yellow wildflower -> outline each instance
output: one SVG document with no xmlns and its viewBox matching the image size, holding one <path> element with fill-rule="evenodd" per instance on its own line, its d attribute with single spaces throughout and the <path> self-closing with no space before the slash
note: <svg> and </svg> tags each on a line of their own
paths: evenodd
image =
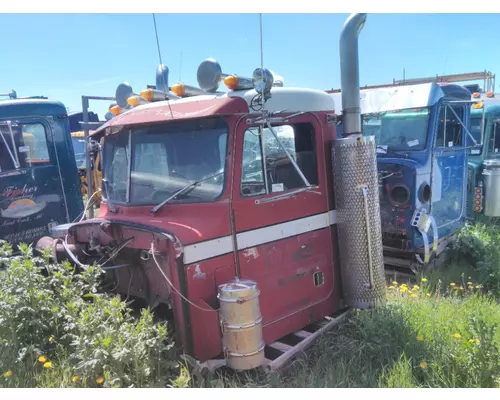
<svg viewBox="0 0 500 400">
<path fill-rule="evenodd" d="M 459 290 L 464 290 L 464 287 L 462 286 L 460 286 Z"/>
<path fill-rule="evenodd" d="M 450 283 L 451 288 L 452 287 L 455 287 L 456 285 L 456 284 L 452 282 L 453 283 Z"/>
<path fill-rule="evenodd" d="M 418 296 L 416 294 L 412 293 L 411 296 L 413 298 L 417 298 Z"/>
<path fill-rule="evenodd" d="M 5 372 L 4 371 L 3 376 L 7 378 L 12 376 L 13 374 L 11 370 L 9 370 Z"/>
<path fill-rule="evenodd" d="M 454 336 L 457 340 L 461 339 L 461 335 L 459 333 L 455 333 Z"/>
<path fill-rule="evenodd" d="M 53 336 L 50 336 L 48 340 L 49 342 L 53 342 L 54 340 Z"/>
<path fill-rule="evenodd" d="M 419 341 L 423 341 L 424 339 L 422 335 L 419 335 L 415 338 Z"/>
<path fill-rule="evenodd" d="M 405 293 L 408 289 L 405 287 L 401 286 L 400 288 L 400 292 L 403 293 Z"/>
<path fill-rule="evenodd" d="M 102 384 L 104 382 L 104 378 L 101 376 L 100 376 L 96 379 L 96 383 L 98 384 Z"/>
<path fill-rule="evenodd" d="M 76 375 L 72 377 L 72 382 L 74 382 L 74 383 L 78 382 L 80 378 L 78 378 L 80 377 Z"/>
<path fill-rule="evenodd" d="M 476 289 L 480 289 L 482 287 L 480 285 L 476 285 L 475 287 Z"/>
<path fill-rule="evenodd" d="M 388 289 L 394 289 L 395 287 L 391 285 L 391 286 L 388 287 Z"/>
<path fill-rule="evenodd" d="M 467 281 L 467 285 L 472 286 L 473 284 L 473 283 L 469 281 L 468 283 Z"/>
<path fill-rule="evenodd" d="M 426 293 L 426 296 L 429 297 L 430 297 L 430 293 Z"/>
<path fill-rule="evenodd" d="M 44 363 L 48 360 L 47 359 L 45 355 L 41 355 L 38 359 L 38 360 L 40 363 Z"/>
<path fill-rule="evenodd" d="M 427 278 L 426 279 L 425 277 L 421 279 L 421 283 L 422 282 L 424 283 L 428 281 Z"/>
<path fill-rule="evenodd" d="M 426 361 L 421 361 L 423 362 L 420 362 L 419 366 L 423 369 L 424 369 L 428 366 L 427 365 Z"/>
<path fill-rule="evenodd" d="M 417 285 L 414 285 L 413 288 L 413 290 L 418 290 L 421 288 Z"/>
<path fill-rule="evenodd" d="M 44 368 L 48 368 L 47 369 L 52 367 L 52 362 L 48 361 L 44 363 L 43 366 Z"/>
<path fill-rule="evenodd" d="M 392 281 L 392 283 L 391 281 L 392 285 L 397 285 L 397 281 Z"/>
</svg>

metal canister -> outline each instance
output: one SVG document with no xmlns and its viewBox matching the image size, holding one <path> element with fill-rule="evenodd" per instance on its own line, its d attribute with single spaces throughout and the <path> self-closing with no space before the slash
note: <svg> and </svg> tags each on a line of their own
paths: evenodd
<svg viewBox="0 0 500 400">
<path fill-rule="evenodd" d="M 483 166 L 484 168 L 482 173 L 484 182 L 484 215 L 490 217 L 496 217 L 500 216 L 500 160 L 496 159 L 484 160 Z"/>
<path fill-rule="evenodd" d="M 385 303 L 386 297 L 380 210 L 375 138 L 371 136 L 354 135 L 343 139 L 337 139 L 334 143 L 332 149 L 332 158 L 334 166 L 335 200 L 337 215 L 337 219 L 339 250 L 343 288 L 346 302 L 349 306 L 357 308 L 371 308 Z"/>
<path fill-rule="evenodd" d="M 262 325 L 262 318 L 259 305 L 259 296 L 260 292 L 255 281 L 247 280 L 240 280 L 236 279 L 218 287 L 218 297 L 220 304 L 220 321 L 222 333 L 222 340 L 225 358 L 228 366 L 235 370 L 248 370 L 261 366 L 265 360 L 264 352 L 265 344 L 263 340 Z"/>
</svg>

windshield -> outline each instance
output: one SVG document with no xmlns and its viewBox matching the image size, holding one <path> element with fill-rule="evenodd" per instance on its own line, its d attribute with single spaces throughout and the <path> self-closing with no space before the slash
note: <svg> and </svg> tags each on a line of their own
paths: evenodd
<svg viewBox="0 0 500 400">
<path fill-rule="evenodd" d="M 228 133 L 228 127 L 223 119 L 212 119 L 155 125 L 142 128 L 136 128 L 106 137 L 104 141 L 104 170 L 103 179 L 106 183 L 105 195 L 113 202 L 141 205 L 156 205 L 187 185 L 225 171 L 225 163 Z M 222 194 L 225 174 L 221 173 L 217 176 L 202 182 L 192 190 L 183 193 L 169 202 L 199 202 L 214 201 Z"/>
<path fill-rule="evenodd" d="M 421 109 L 413 109 L 397 111 L 390 111 L 363 115 L 363 135 L 368 136 L 375 136 L 377 145 L 385 146 L 389 149 L 399 151 L 410 151 L 423 150 L 426 144 L 428 131 L 430 110 L 426 108 Z"/>
<path fill-rule="evenodd" d="M 478 116 L 480 117 L 472 117 L 471 119 L 471 123 L 470 132 L 471 134 L 478 144 L 481 142 L 481 130 L 482 116 Z M 477 155 L 481 154 L 482 150 L 482 148 L 473 148 L 475 149 L 471 149 L 471 155 Z"/>
<path fill-rule="evenodd" d="M 78 168 L 86 167 L 85 146 L 85 139 L 82 137 L 72 137 L 72 142 L 74 150 L 76 162 Z"/>
</svg>

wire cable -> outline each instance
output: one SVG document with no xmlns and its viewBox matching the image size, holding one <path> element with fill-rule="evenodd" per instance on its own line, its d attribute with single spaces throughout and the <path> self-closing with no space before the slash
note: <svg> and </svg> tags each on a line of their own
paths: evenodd
<svg viewBox="0 0 500 400">
<path fill-rule="evenodd" d="M 156 266 L 162 275 L 169 285 L 180 297 L 193 306 L 203 311 L 210 312 L 217 312 L 221 309 L 214 310 L 216 309 L 207 309 L 199 306 L 192 302 L 180 293 L 171 282 L 164 272 L 163 271 L 160 266 L 156 259 L 155 254 L 154 242 L 152 242 L 151 245 L 151 251 L 154 262 Z"/>
</svg>

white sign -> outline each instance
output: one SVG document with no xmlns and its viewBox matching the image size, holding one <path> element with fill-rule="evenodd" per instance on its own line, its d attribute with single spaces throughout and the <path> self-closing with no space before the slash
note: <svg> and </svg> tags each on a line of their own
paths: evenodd
<svg viewBox="0 0 500 400">
<path fill-rule="evenodd" d="M 387 150 L 388 146 L 386 145 L 381 145 L 379 147 L 378 145 L 376 152 L 377 150 L 377 154 L 378 153 L 386 154 L 387 152 Z"/>
<path fill-rule="evenodd" d="M 282 192 L 284 191 L 284 187 L 283 183 L 278 183 L 276 184 L 272 184 L 272 192 Z"/>
</svg>

